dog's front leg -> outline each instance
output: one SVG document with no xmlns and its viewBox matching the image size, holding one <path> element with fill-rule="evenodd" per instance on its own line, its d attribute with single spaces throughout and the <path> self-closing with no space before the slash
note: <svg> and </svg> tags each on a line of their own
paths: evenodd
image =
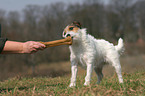
<svg viewBox="0 0 145 96">
<path fill-rule="evenodd" d="M 90 85 L 91 77 L 93 68 L 93 64 L 88 63 L 87 66 L 87 71 L 85 79 L 85 81 L 84 85 L 86 86 Z"/>
<path fill-rule="evenodd" d="M 77 69 L 77 65 L 75 61 L 72 61 L 71 64 L 71 73 L 72 71 L 71 81 L 69 87 L 73 87 L 76 86 L 76 82 L 77 72 L 78 67 Z"/>
</svg>

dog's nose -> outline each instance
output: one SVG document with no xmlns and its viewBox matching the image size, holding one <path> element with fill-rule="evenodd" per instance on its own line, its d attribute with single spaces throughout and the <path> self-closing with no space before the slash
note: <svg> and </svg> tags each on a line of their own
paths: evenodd
<svg viewBox="0 0 145 96">
<path fill-rule="evenodd" d="M 70 34 L 66 34 L 68 35 L 65 37 L 72 36 Z"/>
</svg>

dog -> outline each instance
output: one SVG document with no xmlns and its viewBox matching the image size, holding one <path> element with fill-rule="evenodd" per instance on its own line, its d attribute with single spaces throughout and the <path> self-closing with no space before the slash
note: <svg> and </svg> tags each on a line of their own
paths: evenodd
<svg viewBox="0 0 145 96">
<path fill-rule="evenodd" d="M 70 83 L 69 87 L 73 87 L 76 86 L 76 81 L 78 65 L 80 65 L 87 70 L 86 74 L 85 81 L 84 85 L 86 86 L 90 85 L 91 77 L 93 69 L 96 72 L 98 80 L 97 83 L 100 83 L 103 77 L 102 70 L 103 67 L 107 62 L 112 65 L 115 69 L 118 76 L 119 82 L 119 83 L 123 83 L 123 80 L 121 72 L 121 67 L 120 63 L 119 58 L 121 54 L 124 50 L 124 47 L 123 40 L 120 38 L 118 42 L 118 45 L 114 46 L 113 44 L 108 42 L 103 39 L 96 39 L 92 36 L 86 33 L 86 28 L 82 28 L 80 22 L 76 21 L 73 22 L 73 23 L 67 26 L 66 27 L 63 32 L 62 36 L 65 38 L 69 36 L 71 36 L 73 40 L 73 43 L 69 47 L 71 54 L 70 53 L 71 68 L 71 72 L 72 74 Z"/>
</svg>

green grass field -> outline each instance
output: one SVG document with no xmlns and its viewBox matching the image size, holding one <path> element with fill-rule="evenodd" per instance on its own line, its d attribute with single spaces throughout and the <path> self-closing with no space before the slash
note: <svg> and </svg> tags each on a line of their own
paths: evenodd
<svg viewBox="0 0 145 96">
<path fill-rule="evenodd" d="M 7 96 L 69 96 L 67 95 L 76 96 L 118 96 L 145 96 L 145 71 L 140 71 L 142 72 L 137 72 L 129 74 L 125 73 L 123 74 L 124 80 L 124 84 L 119 84 L 118 79 L 116 75 L 114 75 L 110 77 L 104 77 L 103 81 L 98 85 L 97 83 L 96 85 L 97 79 L 96 75 L 92 77 L 92 81 L 90 86 L 83 86 L 84 80 L 84 76 L 86 75 L 78 75 L 77 82 L 77 86 L 74 88 L 69 88 L 70 76 L 66 76 L 53 78 L 39 77 L 17 77 L 6 80 L 2 82 L 0 82 L 0 95 Z"/>
</svg>

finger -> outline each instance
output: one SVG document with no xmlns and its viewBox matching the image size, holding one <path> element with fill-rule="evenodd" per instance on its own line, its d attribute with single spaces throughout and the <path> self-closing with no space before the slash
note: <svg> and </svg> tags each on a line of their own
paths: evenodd
<svg viewBox="0 0 145 96">
<path fill-rule="evenodd" d="M 43 44 L 39 42 L 35 42 L 32 44 L 37 45 L 43 48 L 45 48 L 47 47 Z"/>
<path fill-rule="evenodd" d="M 32 48 L 38 49 L 42 46 L 37 45 L 33 45 Z"/>
<path fill-rule="evenodd" d="M 33 49 L 34 48 L 38 50 L 42 50 L 46 48 L 40 45 L 33 45 Z"/>
<path fill-rule="evenodd" d="M 30 53 L 32 54 L 37 52 L 38 50 L 37 49 L 33 49 L 33 51 L 32 49 Z"/>
</svg>

